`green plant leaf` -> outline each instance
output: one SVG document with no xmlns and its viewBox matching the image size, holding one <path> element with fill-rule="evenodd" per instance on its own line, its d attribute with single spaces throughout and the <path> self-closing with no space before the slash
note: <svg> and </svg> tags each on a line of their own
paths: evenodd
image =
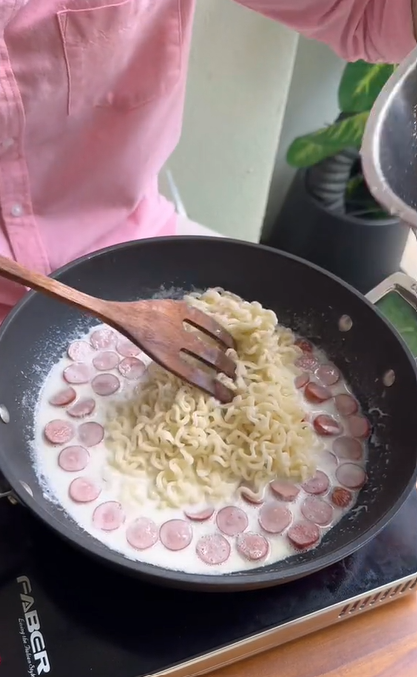
<svg viewBox="0 0 417 677">
<path fill-rule="evenodd" d="M 370 111 L 376 99 L 384 85 L 394 72 L 396 66 L 384 64 L 369 64 L 363 61 L 358 61 L 346 65 L 339 88 L 338 98 L 340 110 L 346 113 L 360 113 L 366 111 Z"/>
<path fill-rule="evenodd" d="M 305 168 L 315 165 L 323 160 L 336 154 L 347 148 L 360 148 L 366 123 L 369 113 L 363 112 L 335 123 L 321 130 L 299 137 L 293 141 L 288 150 L 287 155 L 287 162 L 292 166 L 298 168 Z"/>
</svg>

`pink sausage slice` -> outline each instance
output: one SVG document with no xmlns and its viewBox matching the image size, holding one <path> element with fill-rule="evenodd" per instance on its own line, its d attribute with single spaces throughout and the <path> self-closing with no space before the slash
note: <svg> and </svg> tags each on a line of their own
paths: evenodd
<svg viewBox="0 0 417 677">
<path fill-rule="evenodd" d="M 93 358 L 93 366 L 99 371 L 110 371 L 118 366 L 120 358 L 116 352 L 112 351 L 105 351 L 100 353 Z"/>
<path fill-rule="evenodd" d="M 125 357 L 120 363 L 118 367 L 120 374 L 128 380 L 136 380 L 141 378 L 144 373 L 146 368 L 144 363 L 141 360 L 134 357 Z"/>
<path fill-rule="evenodd" d="M 126 538 L 129 544 L 135 549 L 140 551 L 149 549 L 151 547 L 158 541 L 158 527 L 153 521 L 145 517 L 140 517 L 132 522 L 126 531 Z"/>
<path fill-rule="evenodd" d="M 307 400 L 312 403 L 322 403 L 330 399 L 332 396 L 331 392 L 325 387 L 313 382 L 311 382 L 306 385 L 304 392 L 304 395 Z"/>
<path fill-rule="evenodd" d="M 300 490 L 298 486 L 290 482 L 283 480 L 276 480 L 270 483 L 270 487 L 274 494 L 281 500 L 287 502 L 292 502 L 298 497 Z"/>
<path fill-rule="evenodd" d="M 70 446 L 61 451 L 58 458 L 58 464 L 65 472 L 77 472 L 85 469 L 89 461 L 89 453 L 84 447 L 78 446 Z"/>
<path fill-rule="evenodd" d="M 352 415 L 347 419 L 347 423 L 350 434 L 355 438 L 364 439 L 368 438 L 370 434 L 371 430 L 371 426 L 368 420 L 364 417 L 360 415 Z"/>
<path fill-rule="evenodd" d="M 200 559 L 205 563 L 209 565 L 218 565 L 223 563 L 230 557 L 230 545 L 226 539 L 220 534 L 209 534 L 199 539 L 196 546 L 196 552 Z"/>
<path fill-rule="evenodd" d="M 95 501 L 101 493 L 101 488 L 93 481 L 84 477 L 79 477 L 72 481 L 69 487 L 69 496 L 74 502 L 81 503 L 87 503 Z"/>
<path fill-rule="evenodd" d="M 107 373 L 103 374 L 100 374 L 94 377 L 92 381 L 91 385 L 95 393 L 100 396 L 109 396 L 113 394 L 119 390 L 120 386 L 120 381 L 118 377 L 112 374 Z"/>
<path fill-rule="evenodd" d="M 317 359 L 313 355 L 305 353 L 295 361 L 295 366 L 296 366 L 304 371 L 313 372 L 318 367 L 319 363 Z"/>
<path fill-rule="evenodd" d="M 301 389 L 305 387 L 309 381 L 310 380 L 310 376 L 307 372 L 303 372 L 303 373 L 296 377 L 294 381 L 295 386 L 297 389 Z"/>
<path fill-rule="evenodd" d="M 308 353 L 312 353 L 313 351 L 313 345 L 306 339 L 300 338 L 295 340 L 295 345 L 300 348 L 303 352 Z"/>
<path fill-rule="evenodd" d="M 339 435 L 342 431 L 341 425 L 332 417 L 325 414 L 321 414 L 316 417 L 313 422 L 314 427 L 317 433 L 322 436 L 334 436 Z"/>
<path fill-rule="evenodd" d="M 83 418 L 90 415 L 94 411 L 96 404 L 94 399 L 90 398 L 81 399 L 70 407 L 67 410 L 68 415 L 74 418 Z"/>
<path fill-rule="evenodd" d="M 292 520 L 292 514 L 287 508 L 278 503 L 270 503 L 263 506 L 260 511 L 258 520 L 260 525 L 266 532 L 274 534 L 280 534 L 289 526 Z"/>
<path fill-rule="evenodd" d="M 333 451 L 339 459 L 358 460 L 362 458 L 363 453 L 363 449 L 361 443 L 356 439 L 347 436 L 343 436 L 336 439 L 333 443 Z"/>
<path fill-rule="evenodd" d="M 336 384 L 340 379 L 340 373 L 336 366 L 331 364 L 320 365 L 315 374 L 318 379 L 326 386 L 332 386 Z"/>
<path fill-rule="evenodd" d="M 93 524 L 95 527 L 104 531 L 115 531 L 125 522 L 125 516 L 121 504 L 116 501 L 110 501 L 100 505 L 94 510 L 93 517 Z"/>
<path fill-rule="evenodd" d="M 93 353 L 93 349 L 90 343 L 88 343 L 85 341 L 75 341 L 69 345 L 67 352 L 69 358 L 75 362 L 83 362 L 88 361 Z"/>
<path fill-rule="evenodd" d="M 207 520 L 211 518 L 214 513 L 214 507 L 207 507 L 207 508 L 194 512 L 190 510 L 185 510 L 184 513 L 187 518 L 193 521 L 202 522 Z"/>
<path fill-rule="evenodd" d="M 343 416 L 350 416 L 358 411 L 359 406 L 357 401 L 352 395 L 346 394 L 339 394 L 335 396 L 335 405 L 338 412 Z"/>
<path fill-rule="evenodd" d="M 340 487 L 336 487 L 333 491 L 331 495 L 331 500 L 334 505 L 339 508 L 345 509 L 352 503 L 353 497 L 352 493 L 348 490 L 344 488 Z"/>
<path fill-rule="evenodd" d="M 117 345 L 117 350 L 119 354 L 123 357 L 135 357 L 141 353 L 140 347 L 138 347 L 128 339 L 123 337 L 118 340 Z"/>
<path fill-rule="evenodd" d="M 320 531 L 317 525 L 311 522 L 305 521 L 299 521 L 290 527 L 287 534 L 289 540 L 295 549 L 300 550 L 304 550 L 318 543 L 320 536 Z"/>
<path fill-rule="evenodd" d="M 322 471 L 318 470 L 315 475 L 315 476 L 305 482 L 302 486 L 305 491 L 310 494 L 315 495 L 320 495 L 325 493 L 329 490 L 330 482 L 328 476 Z"/>
<path fill-rule="evenodd" d="M 96 422 L 93 421 L 91 422 L 82 423 L 78 428 L 78 435 L 79 439 L 84 446 L 89 447 L 95 446 L 99 444 L 104 438 L 104 430 L 103 426 Z"/>
<path fill-rule="evenodd" d="M 71 387 L 67 387 L 59 391 L 55 394 L 49 399 L 49 403 L 53 406 L 61 407 L 66 406 L 72 403 L 76 398 L 76 393 L 75 389 Z"/>
<path fill-rule="evenodd" d="M 265 559 L 269 552 L 269 544 L 265 537 L 259 534 L 253 533 L 244 533 L 239 536 L 237 540 L 237 550 L 241 556 L 250 561 L 257 561 Z"/>
<path fill-rule="evenodd" d="M 95 330 L 90 337 L 90 341 L 92 345 L 95 350 L 110 350 L 115 348 L 117 341 L 117 336 L 115 332 L 109 328 L 107 327 L 101 329 Z"/>
<path fill-rule="evenodd" d="M 90 368 L 87 364 L 81 363 L 73 363 L 64 369 L 63 376 L 66 382 L 70 384 L 76 385 L 85 384 L 90 381 Z"/>
<path fill-rule="evenodd" d="M 248 525 L 248 518 L 246 514 L 242 509 L 232 506 L 227 506 L 218 512 L 216 520 L 219 530 L 224 534 L 230 536 L 236 536 L 244 531 Z"/>
<path fill-rule="evenodd" d="M 159 537 L 163 545 L 168 549 L 172 551 L 179 551 L 185 549 L 191 542 L 193 534 L 192 528 L 190 524 L 184 520 L 174 519 L 163 524 L 160 529 Z"/>
<path fill-rule="evenodd" d="M 333 509 L 331 505 L 322 499 L 315 496 L 310 496 L 306 498 L 301 507 L 301 512 L 306 519 L 320 526 L 327 526 L 331 524 L 333 517 Z"/>
<path fill-rule="evenodd" d="M 337 468 L 336 475 L 338 482 L 348 489 L 355 490 L 360 489 L 366 483 L 367 477 L 363 468 L 357 465 L 350 463 L 344 463 Z"/>
<path fill-rule="evenodd" d="M 47 441 L 54 445 L 59 445 L 66 444 L 71 441 L 74 435 L 74 429 L 71 423 L 63 420 L 56 419 L 49 422 L 45 427 L 44 431 L 44 435 Z"/>
</svg>

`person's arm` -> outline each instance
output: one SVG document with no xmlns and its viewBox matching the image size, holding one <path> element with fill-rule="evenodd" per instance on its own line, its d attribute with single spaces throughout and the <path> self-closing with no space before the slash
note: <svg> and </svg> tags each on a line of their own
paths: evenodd
<svg viewBox="0 0 417 677">
<path fill-rule="evenodd" d="M 240 4 L 255 10 L 268 17 L 278 20 L 308 37 L 327 43 L 344 58 L 351 61 L 362 59 L 372 62 L 382 61 L 392 63 L 400 62 L 416 45 L 417 25 L 417 0 L 235 0 Z"/>
</svg>

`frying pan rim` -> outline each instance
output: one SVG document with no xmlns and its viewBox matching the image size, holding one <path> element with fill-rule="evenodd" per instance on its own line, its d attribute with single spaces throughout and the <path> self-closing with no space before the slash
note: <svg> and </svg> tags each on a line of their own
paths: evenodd
<svg viewBox="0 0 417 677">
<path fill-rule="evenodd" d="M 179 587 L 222 591 L 229 591 L 269 587 L 300 578 L 326 568 L 352 554 L 375 537 L 394 516 L 402 506 L 415 486 L 417 479 L 417 464 L 406 488 L 391 508 L 382 515 L 374 525 L 360 536 L 344 546 L 324 555 L 320 555 L 311 562 L 290 565 L 288 569 L 280 572 L 267 571 L 267 566 L 256 569 L 251 574 L 246 571 L 216 575 L 193 574 L 168 569 L 126 558 L 123 554 L 109 548 L 102 549 L 102 543 L 92 537 L 90 542 L 84 542 L 70 525 L 62 522 L 54 515 L 49 514 L 40 502 L 31 497 L 14 474 L 13 468 L 5 452 L 0 448 L 0 471 L 10 486 L 15 496 L 49 528 L 73 546 L 87 555 L 134 576 L 141 576 L 151 582 Z M 125 249 L 152 246 L 157 243 L 191 243 L 197 241 L 211 244 L 215 242 L 223 245 L 251 249 L 263 250 L 294 261 L 312 269 L 343 286 L 376 313 L 390 331 L 394 333 L 409 361 L 417 382 L 416 363 L 402 337 L 374 304 L 347 283 L 320 267 L 291 254 L 264 245 L 231 238 L 215 238 L 208 236 L 169 236 L 127 242 L 101 249 L 78 258 L 55 271 L 50 277 L 58 279 L 67 272 L 90 260 Z M 0 327 L 0 341 L 16 317 L 38 292 L 30 291 L 13 308 Z"/>
</svg>

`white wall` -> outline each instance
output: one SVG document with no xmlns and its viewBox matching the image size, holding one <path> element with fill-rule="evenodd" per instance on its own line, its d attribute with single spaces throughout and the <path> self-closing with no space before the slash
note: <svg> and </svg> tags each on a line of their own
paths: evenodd
<svg viewBox="0 0 417 677">
<path fill-rule="evenodd" d="M 294 61 L 298 37 L 291 31 L 227 0 L 197 0 L 197 4 L 183 134 L 179 146 L 168 164 L 190 217 L 224 234 L 250 240 L 257 240 L 261 228 Z"/>
<path fill-rule="evenodd" d="M 340 79 L 345 63 L 326 46 L 320 43 L 300 38 L 297 51 L 291 84 L 280 137 L 278 151 L 271 183 L 265 220 L 265 229 L 266 233 L 271 228 L 278 213 L 295 171 L 287 165 L 286 160 L 287 149 L 295 137 L 308 132 L 313 131 L 334 120 L 338 113 L 337 94 Z"/>
</svg>

